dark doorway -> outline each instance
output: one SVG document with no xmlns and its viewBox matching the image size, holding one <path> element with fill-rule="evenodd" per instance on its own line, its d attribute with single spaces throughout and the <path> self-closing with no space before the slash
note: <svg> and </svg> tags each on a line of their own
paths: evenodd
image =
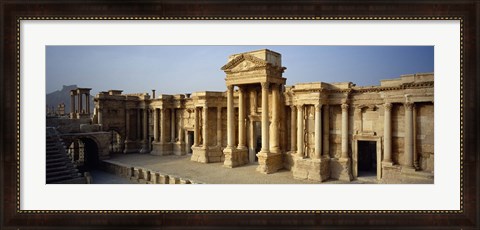
<svg viewBox="0 0 480 230">
<path fill-rule="evenodd" d="M 192 150 L 191 148 L 194 142 L 194 132 L 192 131 L 188 131 L 187 134 L 187 143 L 186 150 L 187 154 L 192 154 Z"/>
<path fill-rule="evenodd" d="M 261 152 L 262 143 L 261 128 L 261 122 L 255 121 L 254 123 L 255 143 L 255 153 Z M 255 162 L 258 162 L 258 158 L 255 154 Z"/>
<path fill-rule="evenodd" d="M 376 141 L 358 141 L 358 176 L 375 176 L 376 174 L 377 169 L 376 154 Z"/>
<path fill-rule="evenodd" d="M 84 163 L 83 167 L 81 171 L 90 171 L 97 168 L 99 162 L 98 147 L 96 143 L 96 142 L 91 139 L 87 138 L 82 138 L 81 141 L 83 142 L 84 146 Z"/>
</svg>

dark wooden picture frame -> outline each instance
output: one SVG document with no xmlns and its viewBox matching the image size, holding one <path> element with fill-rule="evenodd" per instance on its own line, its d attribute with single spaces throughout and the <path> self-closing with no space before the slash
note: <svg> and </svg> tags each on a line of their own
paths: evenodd
<svg viewBox="0 0 480 230">
<path fill-rule="evenodd" d="M 277 228 L 337 228 L 349 229 L 353 227 L 368 228 L 408 228 L 443 229 L 447 228 L 472 229 L 479 229 L 479 169 L 478 165 L 479 153 L 477 139 L 480 135 L 478 122 L 479 81 L 478 66 L 479 54 L 480 2 L 474 0 L 458 1 L 369 1 L 360 2 L 306 1 L 247 2 L 235 1 L 228 2 L 214 1 L 197 2 L 193 1 L 127 1 L 121 2 L 99 1 L 22 1 L 13 0 L 0 2 L 1 20 L 2 53 L 1 69 L 0 136 L 1 161 L 0 174 L 1 189 L 0 196 L 1 208 L 0 217 L 2 229 L 53 228 L 57 229 L 92 228 L 128 229 L 149 228 L 184 228 L 188 227 L 205 229 L 222 228 L 265 228 L 273 226 Z M 18 20 L 37 17 L 48 17 L 55 20 L 68 19 L 79 17 L 91 19 L 146 19 L 150 17 L 164 19 L 198 19 L 214 20 L 223 19 L 246 20 L 250 19 L 271 20 L 293 19 L 304 20 L 330 19 L 347 20 L 359 20 L 413 19 L 434 20 L 447 17 L 460 19 L 462 23 L 461 32 L 461 69 L 463 93 L 460 103 L 462 111 L 460 119 L 462 128 L 461 137 L 461 210 L 453 212 L 449 211 L 310 211 L 112 211 L 23 211 L 19 209 L 19 167 L 18 163 L 20 118 L 19 107 L 20 74 L 17 65 L 20 46 L 17 42 L 18 33 L 17 28 Z"/>
</svg>

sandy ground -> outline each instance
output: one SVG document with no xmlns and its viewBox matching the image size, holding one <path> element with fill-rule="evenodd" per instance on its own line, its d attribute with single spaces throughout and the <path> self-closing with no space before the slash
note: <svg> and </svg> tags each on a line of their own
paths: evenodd
<svg viewBox="0 0 480 230">
<path fill-rule="evenodd" d="M 231 169 L 223 167 L 223 163 L 212 163 L 206 164 L 190 161 L 190 155 L 182 156 L 171 155 L 167 156 L 155 156 L 147 154 L 113 154 L 110 159 L 105 160 L 114 163 L 120 163 L 136 167 L 140 167 L 166 174 L 177 176 L 181 178 L 188 179 L 196 183 L 217 184 L 319 184 L 319 182 L 304 180 L 293 179 L 292 171 L 283 170 L 268 175 L 259 173 L 255 170 L 258 164 L 251 164 Z M 335 180 L 329 180 L 320 184 L 341 184 L 345 183 L 352 184 L 372 184 L 381 183 L 381 181 L 377 181 L 374 176 L 369 176 L 350 182 L 346 182 Z M 421 180 L 408 182 L 411 183 L 432 183 Z"/>
</svg>

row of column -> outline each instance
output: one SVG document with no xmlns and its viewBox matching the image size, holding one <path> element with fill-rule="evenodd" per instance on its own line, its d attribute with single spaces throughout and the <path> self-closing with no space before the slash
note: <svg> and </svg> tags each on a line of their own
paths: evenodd
<svg viewBox="0 0 480 230">
<path fill-rule="evenodd" d="M 405 116 L 404 145 L 405 159 L 404 166 L 407 168 L 413 168 L 414 159 L 414 137 L 415 139 L 414 130 L 413 111 L 414 107 L 413 103 L 408 102 L 404 103 L 405 113 L 404 118 Z M 391 103 L 386 103 L 384 106 L 384 157 L 383 162 L 388 163 L 392 163 L 392 149 L 391 144 L 392 140 L 391 117 L 391 110 L 392 106 Z"/>
<path fill-rule="evenodd" d="M 329 122 L 328 105 L 325 106 L 323 117 L 322 114 L 322 104 L 315 104 L 315 115 L 314 119 L 315 125 L 315 134 L 314 139 L 315 141 L 314 158 L 319 159 L 322 157 L 329 157 L 329 141 L 328 137 L 329 129 Z M 304 124 L 304 105 L 298 105 L 296 106 L 291 106 L 291 145 L 290 147 L 291 151 L 296 151 L 298 156 L 303 158 L 305 155 L 304 133 L 305 129 Z M 348 152 L 346 147 L 348 147 L 348 134 L 344 135 L 343 129 L 348 127 L 348 119 L 343 119 L 348 117 L 348 105 L 342 107 L 342 158 L 348 157 Z M 325 127 L 322 127 L 322 116 L 323 118 L 323 123 Z"/>
<path fill-rule="evenodd" d="M 206 149 L 208 145 L 209 141 L 208 136 L 209 125 L 208 122 L 208 116 L 209 108 L 208 106 L 205 106 L 201 107 L 196 107 L 195 109 L 195 113 L 194 122 L 195 120 L 194 129 L 194 141 L 193 146 L 197 147 L 201 145 L 203 147 L 202 148 Z M 216 124 L 217 129 L 216 134 L 217 138 L 216 143 L 217 147 L 222 145 L 222 127 L 221 125 L 222 107 L 217 107 Z M 202 141 L 200 141 L 200 111 L 201 109 L 202 113 L 201 117 L 203 118 L 201 128 L 202 126 Z"/>
<path fill-rule="evenodd" d="M 325 134 L 322 141 L 322 104 L 317 104 L 315 107 L 315 153 L 314 158 L 319 159 L 322 155 L 322 144 L 323 142 L 323 157 L 329 157 L 329 136 L 329 109 L 327 104 L 324 114 L 323 121 L 324 126 L 323 131 Z M 298 157 L 304 157 L 304 105 L 298 105 L 296 106 L 291 106 L 291 151 L 297 151 Z M 405 103 L 405 139 L 404 143 L 405 155 L 405 166 L 409 167 L 413 167 L 413 144 L 414 142 L 413 103 Z M 389 102 L 384 105 L 384 157 L 383 162 L 390 163 L 392 162 L 392 145 L 391 110 L 392 106 Z M 348 158 L 348 104 L 342 104 L 341 107 L 342 111 L 341 142 L 341 158 Z M 295 130 L 297 131 L 295 136 Z M 295 110 L 297 114 L 295 115 Z"/>
<path fill-rule="evenodd" d="M 140 137 L 140 133 L 142 133 L 142 138 L 141 138 L 145 143 L 148 139 L 148 109 L 128 109 L 126 112 L 126 118 L 125 116 L 126 124 L 126 135 L 125 140 L 126 140 L 130 141 L 130 137 L 131 129 L 130 131 L 131 125 L 131 112 L 132 110 L 136 111 L 136 128 L 137 138 Z M 142 112 L 143 110 L 143 114 L 142 116 Z M 99 122 L 100 124 L 100 119 Z"/>
<path fill-rule="evenodd" d="M 89 93 L 77 93 L 71 92 L 70 108 L 70 112 L 73 113 L 86 114 L 90 114 L 90 97 Z M 85 105 L 86 107 L 84 112 L 83 103 L 83 97 L 85 97 Z M 77 99 L 78 103 L 78 105 L 76 105 L 75 99 Z"/>
<path fill-rule="evenodd" d="M 167 109 L 161 108 L 159 109 L 154 109 L 153 114 L 153 119 L 154 127 L 153 131 L 154 137 L 154 142 L 161 143 L 166 143 L 167 126 L 166 123 L 167 122 L 166 115 Z M 175 142 L 176 122 L 175 118 L 176 116 L 176 109 L 170 109 L 171 114 L 170 117 L 170 142 Z M 184 136 L 182 126 L 183 128 L 183 119 L 180 119 L 180 123 L 178 129 L 178 138 L 179 142 L 184 142 Z"/>
<path fill-rule="evenodd" d="M 279 100 L 281 85 L 272 85 L 272 123 L 269 122 L 269 100 L 268 100 L 270 85 L 268 82 L 261 82 L 262 96 L 261 132 L 262 142 L 261 152 L 279 152 Z M 239 95 L 238 108 L 238 149 L 246 149 L 246 127 L 245 123 L 246 115 L 245 90 L 244 88 L 239 86 L 238 95 Z M 231 149 L 235 147 L 235 136 L 234 129 L 235 131 L 234 118 L 234 100 L 233 96 L 234 86 L 230 84 L 227 88 L 227 148 Z M 270 129 L 272 133 L 270 135 Z"/>
</svg>

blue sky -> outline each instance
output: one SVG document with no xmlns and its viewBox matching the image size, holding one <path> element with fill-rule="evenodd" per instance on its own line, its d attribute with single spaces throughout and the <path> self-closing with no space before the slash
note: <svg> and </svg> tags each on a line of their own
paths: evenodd
<svg viewBox="0 0 480 230">
<path fill-rule="evenodd" d="M 46 46 L 46 92 L 49 93 L 61 89 L 63 85 L 71 85 L 76 84 L 80 87 L 92 88 L 92 95 L 96 95 L 100 91 L 106 91 L 112 89 L 120 89 L 127 93 L 151 92 L 151 89 L 156 89 L 158 94 L 172 94 L 189 93 L 199 91 L 225 91 L 225 73 L 220 69 L 227 61 L 229 55 L 266 48 L 278 52 L 282 55 L 282 64 L 287 68 L 283 75 L 287 80 L 287 85 L 310 82 L 338 82 L 351 81 L 359 86 L 378 85 L 381 79 L 389 79 L 398 77 L 403 74 L 427 72 L 434 72 L 434 46 L 429 46 Z"/>
</svg>

